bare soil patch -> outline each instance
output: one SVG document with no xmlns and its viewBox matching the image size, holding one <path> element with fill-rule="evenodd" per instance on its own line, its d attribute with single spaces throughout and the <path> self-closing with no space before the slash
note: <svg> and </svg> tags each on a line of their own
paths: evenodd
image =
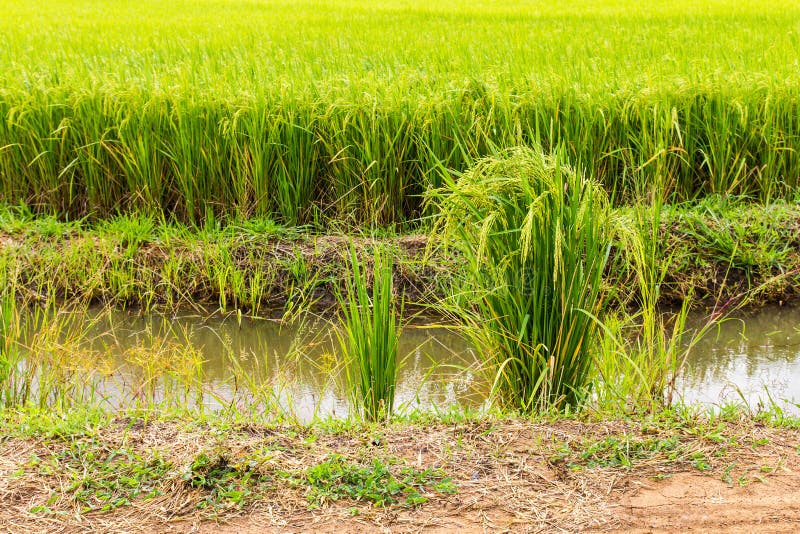
<svg viewBox="0 0 800 534">
<path fill-rule="evenodd" d="M 0 530 L 37 532 L 132 531 L 161 532 L 330 532 L 635 531 L 792 531 L 800 520 L 800 431 L 771 427 L 747 420 L 677 424 L 673 421 L 558 422 L 543 424 L 517 420 L 451 424 L 398 424 L 387 427 L 353 428 L 336 432 L 303 428 L 242 426 L 230 429 L 175 422 L 142 423 L 119 420 L 90 434 L 56 438 L 9 437 L 0 443 Z M 383 507 L 352 499 L 331 500 L 315 508 L 309 503 L 309 485 L 287 481 L 335 454 L 361 466 L 379 460 L 398 467 L 442 470 L 458 489 L 453 495 L 427 490 L 427 502 L 412 507 L 399 503 Z M 127 504 L 103 512 L 95 495 L 82 502 L 76 496 L 83 479 L 115 479 L 115 472 L 92 472 L 92 465 L 109 465 L 111 452 L 124 450 L 129 455 L 168 460 L 170 470 L 156 482 L 157 493 L 133 496 Z M 185 473 L 201 454 L 224 458 L 227 465 L 250 465 L 268 481 L 252 488 L 252 496 L 236 504 L 223 498 L 209 503 L 209 490 L 189 485 Z M 70 450 L 77 460 L 71 464 L 58 463 Z"/>
<path fill-rule="evenodd" d="M 630 481 L 634 489 L 618 499 L 618 516 L 625 526 L 624 530 L 630 532 L 698 531 L 703 532 L 792 532 L 800 528 L 800 481 L 795 464 L 793 468 L 784 470 L 766 480 L 741 486 L 728 484 L 721 480 L 692 473 L 679 473 L 668 480 L 656 483 L 646 479 Z"/>
</svg>

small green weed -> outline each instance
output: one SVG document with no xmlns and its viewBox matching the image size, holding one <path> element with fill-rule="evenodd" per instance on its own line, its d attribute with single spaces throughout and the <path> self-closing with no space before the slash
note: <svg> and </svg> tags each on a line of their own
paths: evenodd
<svg viewBox="0 0 800 534">
<path fill-rule="evenodd" d="M 735 461 L 726 467 L 721 476 L 721 480 L 726 483 L 730 486 L 733 486 L 733 482 L 732 479 L 731 474 L 736 465 Z"/>
<path fill-rule="evenodd" d="M 341 456 L 334 454 L 327 460 L 305 470 L 302 474 L 299 482 L 308 486 L 308 500 L 314 508 L 329 502 L 344 499 L 367 502 L 380 506 L 401 503 L 406 506 L 420 505 L 429 499 L 424 494 L 430 490 L 440 493 L 450 494 L 456 491 L 455 485 L 441 470 L 429 468 L 421 471 L 408 467 L 400 467 L 394 474 L 389 466 L 397 460 L 382 461 L 376 458 L 370 466 L 351 463 Z"/>
<path fill-rule="evenodd" d="M 632 468 L 635 461 L 648 459 L 660 454 L 666 454 L 669 460 L 677 460 L 680 455 L 680 443 L 675 436 L 662 439 L 656 439 L 638 440 L 629 436 L 609 436 L 603 440 L 591 444 L 580 455 L 581 463 L 591 468 L 596 467 L 619 467 Z"/>
<path fill-rule="evenodd" d="M 263 484 L 272 481 L 270 477 L 256 469 L 256 465 L 232 463 L 225 454 L 211 454 L 203 452 L 196 456 L 188 470 L 184 475 L 184 479 L 190 487 L 204 490 L 208 494 L 197 504 L 198 508 L 221 508 L 234 507 L 241 508 L 249 498 L 257 496 L 259 489 Z"/>
<path fill-rule="evenodd" d="M 164 459 L 157 453 L 151 456 L 144 456 L 126 447 L 109 450 L 104 444 L 91 440 L 74 441 L 66 448 L 44 459 L 33 457 L 26 467 L 37 469 L 38 473 L 44 475 L 60 475 L 66 478 L 61 495 L 67 496 L 79 504 L 83 512 L 96 511 L 107 511 L 131 504 L 138 496 L 147 499 L 163 494 L 162 485 L 165 478 L 172 469 L 172 464 Z M 46 505 L 35 506 L 31 509 L 32 513 L 48 512 L 50 506 L 60 495 L 54 494 Z"/>
<path fill-rule="evenodd" d="M 711 468 L 711 466 L 707 458 L 704 453 L 700 452 L 696 452 L 692 454 L 691 453 L 690 457 L 692 461 L 692 465 L 698 470 L 705 471 Z"/>
</svg>

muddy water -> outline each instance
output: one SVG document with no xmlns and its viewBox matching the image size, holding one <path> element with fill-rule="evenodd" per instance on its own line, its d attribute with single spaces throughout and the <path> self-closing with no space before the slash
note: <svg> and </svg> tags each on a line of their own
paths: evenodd
<svg viewBox="0 0 800 534">
<path fill-rule="evenodd" d="M 147 393 L 164 398 L 164 381 L 151 378 L 166 370 L 173 376 L 171 395 L 187 403 L 201 403 L 213 410 L 231 403 L 246 406 L 255 391 L 303 421 L 318 416 L 346 415 L 348 407 L 333 326 L 328 321 L 310 320 L 289 327 L 263 319 L 185 314 L 176 316 L 140 315 L 121 312 L 104 312 L 89 317 L 88 341 L 83 343 L 107 360 L 108 375 L 97 391 L 112 407 L 128 405 Z M 727 402 L 747 403 L 753 409 L 773 402 L 792 413 L 800 413 L 796 403 L 800 402 L 800 308 L 769 308 L 729 319 L 707 334 L 693 349 L 678 385 L 679 395 L 685 402 L 718 405 Z M 400 343 L 401 366 L 396 401 L 399 410 L 443 410 L 456 405 L 478 408 L 484 404 L 487 388 L 476 371 L 476 357 L 466 341 L 451 328 L 417 324 L 405 328 Z"/>
<path fill-rule="evenodd" d="M 234 316 L 208 316 L 188 314 L 167 317 L 153 314 L 143 316 L 120 312 L 104 312 L 91 318 L 87 344 L 98 354 L 108 355 L 112 359 L 113 379 L 105 381 L 102 390 L 112 404 L 128 403 L 135 400 L 141 391 L 148 391 L 147 365 L 159 370 L 165 367 L 159 361 L 179 360 L 183 363 L 171 366 L 172 374 L 185 377 L 173 381 L 172 392 L 179 390 L 190 374 L 193 361 L 202 360 L 202 401 L 208 408 L 217 409 L 229 403 L 245 404 L 252 400 L 252 391 L 266 392 L 287 412 L 302 420 L 310 420 L 314 415 L 327 416 L 345 415 L 348 410 L 335 327 L 325 320 L 309 319 L 294 325 L 282 325 L 275 321 Z M 476 374 L 476 357 L 462 337 L 453 330 L 428 324 L 411 324 L 404 329 L 399 346 L 401 363 L 395 403 L 399 410 L 443 410 L 455 406 L 477 407 L 485 403 L 486 387 Z"/>
<path fill-rule="evenodd" d="M 800 307 L 769 307 L 760 310 L 744 313 L 725 321 L 707 334 L 697 345 L 690 354 L 681 384 L 683 399 L 688 403 L 699 403 L 717 405 L 727 402 L 743 403 L 754 409 L 768 406 L 773 402 L 788 412 L 800 415 L 800 317 Z"/>
</svg>

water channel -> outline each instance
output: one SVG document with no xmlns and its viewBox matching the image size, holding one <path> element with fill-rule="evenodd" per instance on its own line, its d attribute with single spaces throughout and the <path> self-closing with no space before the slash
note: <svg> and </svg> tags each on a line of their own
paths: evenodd
<svg viewBox="0 0 800 534">
<path fill-rule="evenodd" d="M 275 402 L 302 421 L 317 416 L 346 415 L 348 406 L 337 355 L 338 347 L 330 322 L 309 320 L 289 326 L 267 319 L 186 313 L 168 316 L 108 311 L 89 317 L 85 342 L 95 354 L 106 355 L 113 380 L 106 380 L 99 391 L 111 405 L 120 407 L 131 401 L 146 384 L 146 369 L 165 364 L 176 370 L 179 366 L 167 360 L 177 357 L 203 363 L 198 376 L 204 392 L 199 401 L 213 410 L 235 401 L 237 390 L 269 389 Z M 679 396 L 687 403 L 717 406 L 727 402 L 745 403 L 753 409 L 775 403 L 788 412 L 800 414 L 800 307 L 774 307 L 741 314 L 714 327 L 692 350 L 679 383 Z M 404 329 L 400 346 L 402 361 L 396 401 L 399 410 L 444 410 L 456 405 L 477 408 L 485 404 L 487 387 L 477 370 L 476 355 L 464 338 L 453 328 L 417 321 Z"/>
</svg>

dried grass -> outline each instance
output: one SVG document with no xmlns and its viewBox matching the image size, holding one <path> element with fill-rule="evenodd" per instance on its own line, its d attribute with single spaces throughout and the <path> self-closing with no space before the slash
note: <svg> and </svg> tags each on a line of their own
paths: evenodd
<svg viewBox="0 0 800 534">
<path fill-rule="evenodd" d="M 302 488 L 279 483 L 262 498 L 241 508 L 211 512 L 195 507 L 203 496 L 200 490 L 192 489 L 176 475 L 167 482 L 164 495 L 150 500 L 139 499 L 110 513 L 82 513 L 64 495 L 51 505 L 55 515 L 30 514 L 31 507 L 46 502 L 54 492 L 63 491 L 67 482 L 63 474 L 42 475 L 30 470 L 20 477 L 13 474 L 35 454 L 41 458 L 67 447 L 67 441 L 9 438 L 0 445 L 0 530 L 42 532 L 217 531 L 226 527 L 240 532 L 272 531 L 366 531 L 384 529 L 403 531 L 487 530 L 498 531 L 574 531 L 628 528 L 615 503 L 622 496 L 677 473 L 701 473 L 692 465 L 691 454 L 703 454 L 710 466 L 703 474 L 718 480 L 735 461 L 735 476 L 773 476 L 759 473 L 762 465 L 781 466 L 784 471 L 798 467 L 796 449 L 800 436 L 797 430 L 768 428 L 748 420 L 726 424 L 722 443 L 687 429 L 653 429 L 639 423 L 611 421 L 592 423 L 561 421 L 546 425 L 514 421 L 427 426 L 397 425 L 383 429 L 329 433 L 299 428 L 264 428 L 249 426 L 221 434 L 213 428 L 190 428 L 175 422 L 131 425 L 122 419 L 99 431 L 94 439 L 109 449 L 125 445 L 143 453 L 156 450 L 166 451 L 177 470 L 188 465 L 200 452 L 213 449 L 235 460 L 267 445 L 273 453 L 270 463 L 276 469 L 298 471 L 325 460 L 333 451 L 355 462 L 394 456 L 416 468 L 439 467 L 455 480 L 459 493 L 452 495 L 432 494 L 429 502 L 416 508 L 374 507 L 361 503 L 343 502 L 310 511 Z M 679 459 L 671 459 L 663 452 L 635 461 L 630 469 L 621 467 L 570 468 L 590 444 L 621 435 L 639 441 L 677 437 L 683 449 Z M 562 455 L 567 444 L 573 452 Z M 358 515 L 349 514 L 355 505 Z"/>
</svg>

